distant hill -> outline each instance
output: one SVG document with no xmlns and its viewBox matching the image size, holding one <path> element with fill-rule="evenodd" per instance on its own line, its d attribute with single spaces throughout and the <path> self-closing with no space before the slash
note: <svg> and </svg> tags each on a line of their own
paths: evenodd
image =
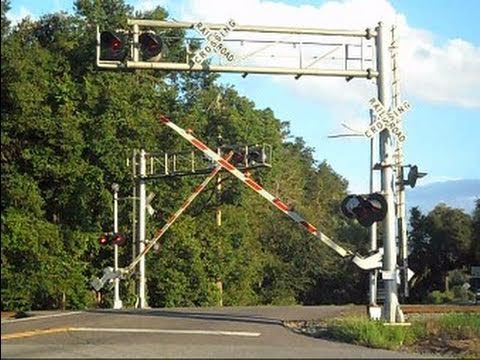
<svg viewBox="0 0 480 360">
<path fill-rule="evenodd" d="M 408 187 L 406 192 L 408 212 L 411 207 L 418 206 L 423 213 L 428 213 L 438 204 L 442 202 L 452 207 L 464 209 L 468 213 L 472 213 L 475 206 L 475 200 L 480 197 L 480 179 L 465 179 L 463 180 L 455 180 L 431 183 L 423 186 L 419 185 L 412 189 Z"/>
</svg>

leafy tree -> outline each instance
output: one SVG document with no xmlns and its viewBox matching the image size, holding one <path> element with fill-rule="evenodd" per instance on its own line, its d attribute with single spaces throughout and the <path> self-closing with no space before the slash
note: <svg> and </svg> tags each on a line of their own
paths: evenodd
<svg viewBox="0 0 480 360">
<path fill-rule="evenodd" d="M 468 264 L 469 252 L 471 245 L 472 234 L 471 229 L 471 218 L 460 209 L 452 209 L 447 206 L 440 204 L 428 215 L 426 225 L 431 238 L 431 249 L 436 261 L 432 261 L 432 279 L 435 285 L 439 287 L 444 284 L 444 280 L 447 272 Z"/>
<path fill-rule="evenodd" d="M 409 239 L 412 246 L 409 263 L 415 274 L 412 284 L 412 301 L 419 301 L 425 298 L 428 292 L 434 290 L 443 290 L 445 286 L 445 280 L 449 271 L 461 268 L 469 264 L 472 256 L 471 252 L 474 235 L 472 231 L 472 218 L 459 209 L 453 209 L 443 204 L 439 204 L 426 216 L 422 215 L 418 208 L 412 208 L 410 222 L 411 229 Z"/>
<path fill-rule="evenodd" d="M 418 207 L 413 207 L 410 211 L 410 230 L 408 234 L 408 240 L 411 248 L 409 258 L 409 266 L 415 274 L 411 282 L 412 289 L 409 300 L 418 301 L 426 295 L 430 286 L 429 277 L 431 273 L 430 266 L 430 259 L 432 255 L 430 251 L 430 239 L 427 234 L 426 230 L 426 216 L 422 214 Z"/>
<path fill-rule="evenodd" d="M 473 232 L 473 236 L 471 246 L 472 264 L 480 264 L 480 199 L 477 199 L 475 207 L 472 218 Z"/>
<path fill-rule="evenodd" d="M 10 22 L 7 17 L 6 14 L 10 9 L 10 0 L 1 0 L 1 34 L 2 42 L 8 31 L 10 26 Z"/>
<path fill-rule="evenodd" d="M 11 2 L 2 0 L 1 176 L 2 286 L 2 309 L 60 308 L 92 306 L 93 293 L 89 288 L 89 280 L 112 262 L 112 248 L 99 246 L 96 241 L 99 233 L 112 230 L 112 182 L 119 183 L 122 196 L 132 193 L 131 166 L 124 164 L 136 149 L 174 152 L 191 150 L 191 146 L 158 122 L 158 114 L 167 114 L 181 126 L 194 129 L 195 134 L 214 148 L 220 134 L 226 144 L 271 143 L 275 156 L 273 168 L 252 171 L 252 177 L 270 191 L 284 200 L 334 239 L 340 239 L 346 246 L 362 250 L 366 245 L 366 230 L 341 217 L 338 208 L 347 188 L 347 182 L 325 162 L 317 163 L 310 148 L 299 138 L 290 138 L 288 124 L 280 121 L 270 109 L 257 109 L 251 100 L 242 96 L 231 86 L 217 84 L 218 75 L 205 73 L 168 73 L 156 70 L 129 72 L 98 71 L 95 66 L 95 24 L 107 29 L 123 28 L 130 16 L 166 19 L 169 14 L 162 8 L 134 14 L 132 7 L 119 0 L 77 0 L 73 16 L 63 13 L 49 14 L 36 21 L 28 19 L 11 28 L 6 15 Z M 225 305 L 234 305 L 344 302 L 361 301 L 366 279 L 325 246 L 228 174 L 222 174 L 222 193 L 216 197 L 213 183 L 161 240 L 158 251 L 147 255 L 149 303 L 153 306 L 199 306 L 216 304 L 222 294 Z M 157 194 L 157 213 L 148 220 L 148 237 L 165 222 L 198 183 L 198 178 L 190 177 L 149 182 L 148 188 Z M 182 31 L 171 30 L 176 39 L 167 43 L 169 54 L 180 59 L 185 57 Z M 120 214 L 122 231 L 128 232 L 131 219 L 130 207 L 122 206 Z M 122 297 L 133 305 L 132 281 L 123 282 Z M 223 210 L 223 225 L 215 225 L 214 214 L 218 206 Z M 130 247 L 121 250 L 121 265 L 131 260 Z M 109 306 L 110 290 L 102 291 L 102 306 Z M 223 281 L 223 295 L 215 285 L 216 281 Z"/>
</svg>

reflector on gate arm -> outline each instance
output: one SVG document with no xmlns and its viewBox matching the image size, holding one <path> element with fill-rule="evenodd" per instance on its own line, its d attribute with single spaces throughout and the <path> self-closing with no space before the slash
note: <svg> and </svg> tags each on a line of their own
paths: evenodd
<svg viewBox="0 0 480 360">
<path fill-rule="evenodd" d="M 367 270 L 376 269 L 381 267 L 382 254 L 379 252 L 373 254 L 365 258 L 341 247 L 320 231 L 296 212 L 291 210 L 282 200 L 266 191 L 263 187 L 244 174 L 228 161 L 219 155 L 202 142 L 186 131 L 175 124 L 167 117 L 162 115 L 159 120 L 191 143 L 194 146 L 229 172 L 268 201 L 278 209 L 289 217 L 302 227 L 336 252 L 342 257 L 350 257 L 353 263 L 362 269 Z"/>
</svg>

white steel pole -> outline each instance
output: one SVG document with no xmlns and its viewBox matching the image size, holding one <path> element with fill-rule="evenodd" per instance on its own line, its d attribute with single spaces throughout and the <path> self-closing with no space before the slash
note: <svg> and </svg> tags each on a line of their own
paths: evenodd
<svg viewBox="0 0 480 360">
<path fill-rule="evenodd" d="M 409 296 L 408 275 L 408 242 L 406 224 L 406 209 L 405 186 L 403 183 L 404 175 L 403 166 L 404 160 L 403 147 L 403 143 L 397 141 L 397 182 L 398 186 L 397 197 L 397 203 L 398 211 L 397 215 L 398 221 L 398 229 L 400 257 L 402 294 L 404 299 Z M 400 77 L 398 59 L 398 42 L 396 28 L 394 25 L 391 32 L 392 34 L 392 46 L 393 84 L 392 88 L 393 92 L 392 106 L 395 108 L 401 104 Z M 398 127 L 402 128 L 402 121 L 398 121 Z"/>
<path fill-rule="evenodd" d="M 216 210 L 216 223 L 219 228 L 221 227 L 222 223 L 222 216 L 221 203 L 220 205 L 221 199 L 222 183 L 222 179 L 220 174 L 218 174 L 217 179 L 216 189 L 217 193 L 217 198 L 219 202 L 219 203 Z M 223 306 L 223 283 L 221 278 L 217 278 L 216 280 L 216 284 L 215 284 L 219 291 L 220 295 L 220 297 L 218 302 L 218 306 Z M 217 153 L 221 156 L 221 152 L 220 147 L 217 149 Z"/>
<path fill-rule="evenodd" d="M 139 234 L 138 238 L 139 244 L 139 253 L 142 254 L 144 250 L 145 246 L 146 222 L 146 185 L 145 181 L 146 173 L 146 165 L 145 150 L 141 148 L 139 163 L 140 167 L 139 172 L 139 222 L 138 226 Z M 139 262 L 139 308 L 144 308 L 147 306 L 146 301 L 146 291 L 145 287 L 146 283 L 145 272 L 145 255 L 142 255 Z"/>
<path fill-rule="evenodd" d="M 386 295 L 383 311 L 383 318 L 386 322 L 395 323 L 398 319 L 401 323 L 403 319 L 399 306 L 397 290 L 397 262 L 395 228 L 396 222 L 394 202 L 393 149 L 392 138 L 390 132 L 385 129 L 380 134 L 379 147 L 381 171 L 381 190 L 388 204 L 386 217 L 383 222 L 383 240 L 384 249 L 382 275 L 385 287 Z M 376 45 L 377 53 L 377 62 L 379 77 L 377 78 L 378 98 L 385 108 L 389 110 L 391 103 L 391 67 L 389 61 L 389 44 L 388 37 L 389 33 L 385 28 L 381 21 L 377 29 Z"/>
<path fill-rule="evenodd" d="M 137 205 L 138 195 L 137 190 L 138 192 L 137 179 L 137 149 L 134 149 L 132 159 L 132 173 L 134 181 L 133 184 L 132 210 L 132 260 L 136 257 L 138 241 L 137 224 Z M 134 285 L 136 298 L 138 301 L 138 287 L 139 289 L 138 280 L 138 275 L 135 278 L 135 287 Z"/>
<path fill-rule="evenodd" d="M 377 278 L 378 270 L 372 270 L 369 275 L 369 306 L 377 306 Z M 374 192 L 374 140 L 373 136 L 370 140 L 370 156 L 369 183 L 370 181 L 369 188 L 370 193 Z M 372 253 L 377 252 L 377 224 L 373 223 L 369 230 L 370 242 L 370 249 Z M 375 119 L 373 115 L 373 111 L 370 109 L 370 115 L 371 123 L 373 123 Z"/>
<path fill-rule="evenodd" d="M 116 182 L 112 185 L 113 195 L 113 229 L 114 233 L 118 233 L 118 196 L 119 186 Z M 115 277 L 114 282 L 114 298 L 113 309 L 121 309 L 123 305 L 119 293 L 119 283 L 120 279 Z M 119 267 L 118 266 L 118 245 L 114 243 L 114 271 L 118 271 Z"/>
</svg>

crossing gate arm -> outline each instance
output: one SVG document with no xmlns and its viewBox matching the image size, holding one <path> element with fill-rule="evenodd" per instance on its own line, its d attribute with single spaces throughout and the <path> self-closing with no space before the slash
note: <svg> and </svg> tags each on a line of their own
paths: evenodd
<svg viewBox="0 0 480 360">
<path fill-rule="evenodd" d="M 125 273 L 129 273 L 134 270 L 135 267 L 140 260 L 142 256 L 144 256 L 165 233 L 170 227 L 178 218 L 189 206 L 193 201 L 205 188 L 208 184 L 219 172 L 222 168 L 222 166 L 217 164 L 211 172 L 204 180 L 201 184 L 197 186 L 193 193 L 189 196 L 180 208 L 172 215 L 164 226 L 159 230 L 157 232 L 153 238 L 145 248 L 132 262 L 124 271 Z M 219 156 L 221 159 L 226 161 L 230 159 L 233 153 L 234 152 L 230 152 L 225 159 Z"/>
<path fill-rule="evenodd" d="M 189 196 L 178 210 L 170 217 L 165 225 L 160 229 L 157 232 L 152 239 L 140 254 L 137 255 L 132 261 L 128 267 L 122 268 L 115 271 L 110 267 L 105 268 L 103 271 L 104 275 L 100 278 L 93 279 L 91 282 L 93 288 L 98 291 L 108 282 L 116 278 L 125 277 L 129 275 L 134 271 L 135 267 L 140 261 L 142 257 L 146 255 L 171 226 L 189 206 L 193 201 L 205 188 L 212 179 L 222 170 L 222 166 L 218 163 L 213 169 L 209 175 L 204 180 L 201 184 L 196 187 L 193 193 Z M 234 153 L 229 151 L 225 159 L 228 161 Z"/>
<path fill-rule="evenodd" d="M 267 191 L 260 185 L 240 171 L 226 159 L 223 158 L 198 139 L 171 121 L 168 117 L 161 115 L 159 120 L 169 127 L 214 161 L 233 175 L 268 201 L 278 209 L 304 228 L 307 231 L 332 249 L 342 257 L 350 257 L 357 266 L 365 270 L 369 270 L 381 267 L 382 254 L 376 253 L 365 258 L 346 249 L 336 243 L 310 223 L 306 221 L 303 217 L 296 212 L 291 210 L 288 205 L 279 198 L 274 196 Z"/>
</svg>

